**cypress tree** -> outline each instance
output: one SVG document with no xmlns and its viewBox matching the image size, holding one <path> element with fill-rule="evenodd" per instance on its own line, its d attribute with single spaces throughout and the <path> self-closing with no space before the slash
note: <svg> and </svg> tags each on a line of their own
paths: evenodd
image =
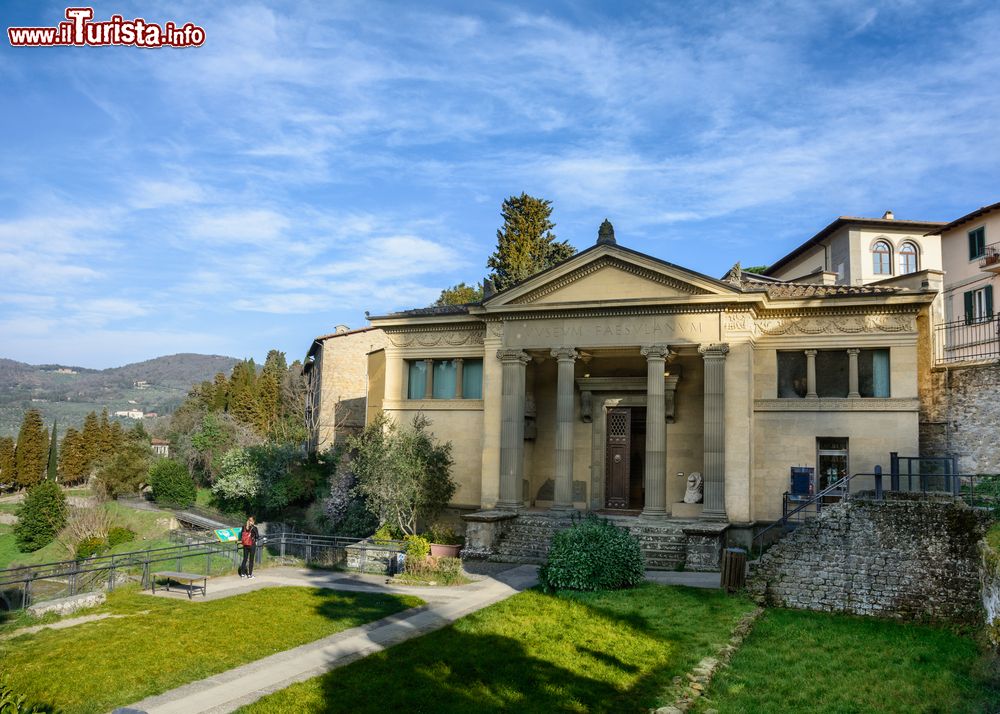
<svg viewBox="0 0 1000 714">
<path fill-rule="evenodd" d="M 83 439 L 83 435 L 71 426 L 66 432 L 62 441 L 59 460 L 59 471 L 61 482 L 65 484 L 71 484 L 83 481 L 89 476 L 89 466 L 87 450 Z"/>
<path fill-rule="evenodd" d="M 497 231 L 497 247 L 486 263 L 493 270 L 491 277 L 497 290 L 504 290 L 571 256 L 577 251 L 565 241 L 556 242 L 556 235 L 550 230 L 556 226 L 550 219 L 552 209 L 550 201 L 533 197 L 523 193 L 519 196 L 512 196 L 503 201 L 501 213 L 504 221 L 503 227 Z"/>
<path fill-rule="evenodd" d="M 229 387 L 229 383 L 224 373 L 220 372 L 215 375 L 213 387 L 213 399 L 210 407 L 210 411 L 225 411 L 228 405 Z"/>
<path fill-rule="evenodd" d="M 100 426 L 96 412 L 91 411 L 85 418 L 81 434 L 80 445 L 83 467 L 88 477 L 100 453 L 101 445 L 101 437 Z"/>
<path fill-rule="evenodd" d="M 58 482 L 58 460 L 57 437 L 57 423 L 54 419 L 51 436 L 49 442 L 48 462 L 47 467 L 47 479 L 53 482 Z"/>
<path fill-rule="evenodd" d="M 43 423 L 41 415 L 37 410 L 28 410 L 24 416 L 15 447 L 15 470 L 17 487 L 24 488 L 32 486 L 43 480 L 46 469 L 48 446 L 48 435 Z"/>
<path fill-rule="evenodd" d="M 0 487 L 9 487 L 16 483 L 15 454 L 15 442 L 13 438 L 9 437 L 0 437 Z"/>
</svg>

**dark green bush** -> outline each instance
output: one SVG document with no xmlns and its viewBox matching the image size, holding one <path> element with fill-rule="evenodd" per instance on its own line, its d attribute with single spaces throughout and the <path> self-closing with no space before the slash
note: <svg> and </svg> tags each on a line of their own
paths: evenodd
<svg viewBox="0 0 1000 714">
<path fill-rule="evenodd" d="M 107 542 L 109 547 L 113 548 L 121 544 L 134 541 L 136 537 L 136 533 L 128 527 L 115 526 L 109 529 L 107 536 Z"/>
<path fill-rule="evenodd" d="M 108 540 L 99 536 L 88 536 L 80 541 L 76 547 L 75 554 L 76 560 L 83 560 L 95 555 L 99 555 L 108 549 L 109 545 Z"/>
<path fill-rule="evenodd" d="M 547 561 L 540 569 L 539 575 L 543 588 L 548 592 L 561 589 L 569 589 L 585 591 L 620 589 L 633 586 L 643 581 L 645 570 L 644 560 L 638 540 L 626 530 L 596 516 L 590 515 L 567 529 L 557 532 L 553 539 Z"/>
<path fill-rule="evenodd" d="M 67 508 L 65 496 L 57 484 L 52 481 L 45 480 L 32 487 L 28 491 L 24 501 L 18 510 L 18 523 L 13 527 L 18 547 L 22 552 L 33 552 L 51 543 L 61 529 L 65 526 L 67 515 Z"/>
<path fill-rule="evenodd" d="M 169 459 L 159 459 L 149 468 L 149 481 L 154 499 L 158 503 L 184 507 L 191 505 L 196 499 L 196 486 L 185 465 Z"/>
<path fill-rule="evenodd" d="M 383 543 L 395 540 L 401 540 L 403 536 L 402 530 L 397 526 L 388 523 L 384 523 L 378 527 L 373 536 L 374 543 Z"/>
<path fill-rule="evenodd" d="M 333 535 L 359 538 L 363 538 L 372 534 L 378 525 L 378 519 L 370 512 L 362 499 L 353 499 L 347 504 L 343 515 L 333 528 Z"/>
</svg>

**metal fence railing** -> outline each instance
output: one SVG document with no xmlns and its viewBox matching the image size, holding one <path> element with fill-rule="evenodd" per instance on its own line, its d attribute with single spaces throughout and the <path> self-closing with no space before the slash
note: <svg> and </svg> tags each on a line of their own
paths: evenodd
<svg viewBox="0 0 1000 714">
<path fill-rule="evenodd" d="M 241 561 L 242 553 L 239 543 L 210 540 L 190 540 L 190 536 L 180 533 L 170 538 L 178 544 L 159 548 L 11 568 L 0 570 L 0 611 L 20 610 L 38 602 L 99 590 L 110 591 L 125 583 L 138 583 L 143 588 L 150 588 L 152 577 L 158 569 L 203 573 L 208 576 L 229 574 L 235 571 Z M 311 566 L 328 567 L 391 575 L 398 571 L 406 545 L 400 541 L 374 541 L 287 532 L 263 537 L 256 551 L 256 562 L 264 565 L 269 558 L 281 563 L 293 559 Z"/>
<path fill-rule="evenodd" d="M 981 317 L 970 317 L 943 323 L 935 326 L 935 363 L 939 365 L 967 361 L 981 361 L 1000 358 L 1000 315 L 989 315 Z"/>
</svg>

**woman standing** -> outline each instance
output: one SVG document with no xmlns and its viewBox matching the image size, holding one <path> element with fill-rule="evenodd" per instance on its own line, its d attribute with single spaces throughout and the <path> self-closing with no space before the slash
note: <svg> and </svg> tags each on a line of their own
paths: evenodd
<svg viewBox="0 0 1000 714">
<path fill-rule="evenodd" d="M 245 577 L 249 579 L 254 578 L 253 573 L 256 546 L 259 539 L 259 532 L 255 523 L 255 517 L 249 516 L 242 530 L 241 537 L 241 543 L 244 549 L 242 563 L 238 570 L 241 578 Z"/>
</svg>

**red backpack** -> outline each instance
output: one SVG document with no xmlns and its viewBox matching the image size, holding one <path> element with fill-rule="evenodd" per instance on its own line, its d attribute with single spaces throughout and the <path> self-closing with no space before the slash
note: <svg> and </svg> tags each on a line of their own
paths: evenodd
<svg viewBox="0 0 1000 714">
<path fill-rule="evenodd" d="M 250 547 L 254 545 L 254 541 L 252 532 L 250 528 L 243 528 L 241 535 L 241 544 L 246 547 Z"/>
</svg>

